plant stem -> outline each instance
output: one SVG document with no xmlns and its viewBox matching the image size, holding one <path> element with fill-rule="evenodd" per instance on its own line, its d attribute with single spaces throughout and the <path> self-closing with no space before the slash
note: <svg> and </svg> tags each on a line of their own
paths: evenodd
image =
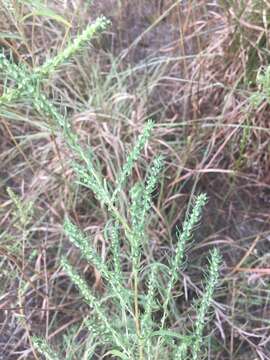
<svg viewBox="0 0 270 360">
<path fill-rule="evenodd" d="M 136 330 L 139 346 L 139 360 L 143 360 L 144 358 L 143 349 L 143 345 L 141 339 L 141 333 L 140 320 L 140 316 L 138 300 L 138 273 L 137 269 L 135 269 L 134 274 L 134 306 L 135 322 Z"/>
</svg>

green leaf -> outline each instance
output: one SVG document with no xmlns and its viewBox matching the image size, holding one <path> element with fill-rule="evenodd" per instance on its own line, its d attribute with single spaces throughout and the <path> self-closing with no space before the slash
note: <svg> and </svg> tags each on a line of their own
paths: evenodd
<svg viewBox="0 0 270 360">
<path fill-rule="evenodd" d="M 190 338 L 191 337 L 185 336 L 184 336 L 176 332 L 169 330 L 168 330 L 164 329 L 166 330 L 161 330 L 155 331 L 150 335 L 153 336 L 158 336 L 174 338 L 182 340 L 186 340 Z"/>
<path fill-rule="evenodd" d="M 0 38 L 8 39 L 12 39 L 21 40 L 21 36 L 19 34 L 13 33 L 0 32 Z"/>
<path fill-rule="evenodd" d="M 111 350 L 104 355 L 104 357 L 110 355 L 112 355 L 124 360 L 127 360 L 128 358 L 127 356 L 120 351 L 115 349 L 116 350 Z"/>
</svg>

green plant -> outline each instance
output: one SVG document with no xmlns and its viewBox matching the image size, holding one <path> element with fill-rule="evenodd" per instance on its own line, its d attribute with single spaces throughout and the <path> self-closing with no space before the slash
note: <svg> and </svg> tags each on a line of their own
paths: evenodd
<svg viewBox="0 0 270 360">
<path fill-rule="evenodd" d="M 263 69 L 259 69 L 257 73 L 256 84 L 258 88 L 258 89 L 250 98 L 251 104 L 255 107 L 259 107 L 260 104 L 264 101 L 268 102 L 269 104 L 270 98 L 270 66 L 267 66 L 267 67 Z"/>
<path fill-rule="evenodd" d="M 81 293 L 85 301 L 92 310 L 84 325 L 90 330 L 90 336 L 95 338 L 93 347 L 98 346 L 100 338 L 103 348 L 107 350 L 106 354 L 120 359 L 161 359 L 166 356 L 170 359 L 199 359 L 202 342 L 206 315 L 213 298 L 214 289 L 218 282 L 218 274 L 220 263 L 220 256 L 217 250 L 211 252 L 207 282 L 205 289 L 196 311 L 197 315 L 193 330 L 189 335 L 176 333 L 165 326 L 165 322 L 169 314 L 169 303 L 173 301 L 172 291 L 179 278 L 179 269 L 182 269 L 186 242 L 191 238 L 193 228 L 197 225 L 201 215 L 201 211 L 206 201 L 206 195 L 199 195 L 190 214 L 185 219 L 182 231 L 177 234 L 178 241 L 176 250 L 170 264 L 165 267 L 168 284 L 162 304 L 158 303 L 158 293 L 162 291 L 159 279 L 159 270 L 163 265 L 156 262 L 152 264 L 148 279 L 146 292 L 142 291 L 144 287 L 139 275 L 144 271 L 141 262 L 143 244 L 147 236 L 145 225 L 145 216 L 140 215 L 150 208 L 148 193 L 149 187 L 156 185 L 159 165 L 154 164 L 145 184 L 137 184 L 132 188 L 129 219 L 121 219 L 108 207 L 112 218 L 118 223 L 111 226 L 110 232 L 111 242 L 111 249 L 113 260 L 111 265 L 104 262 L 93 247 L 89 238 L 85 236 L 77 226 L 67 219 L 64 225 L 65 232 L 74 245 L 80 249 L 83 257 L 99 271 L 106 284 L 107 300 L 105 304 L 103 299 L 94 294 L 84 279 L 70 264 L 66 258 L 62 258 L 62 265 L 65 271 Z M 120 256 L 120 233 L 122 234 L 121 239 L 126 238 L 132 264 L 131 268 L 133 283 L 131 288 L 127 286 L 129 274 L 122 271 Z M 45 354 L 47 359 L 61 359 L 61 355 L 56 355 L 49 347 L 45 340 L 35 338 L 34 343 L 39 351 Z M 154 321 L 154 313 L 158 315 L 160 321 Z M 186 356 L 190 350 L 190 357 Z"/>
<path fill-rule="evenodd" d="M 146 284 L 141 275 L 146 271 L 143 265 L 144 248 L 147 243 L 147 219 L 151 206 L 151 195 L 156 190 L 163 167 L 163 159 L 157 156 L 149 167 L 145 181 L 138 181 L 130 190 L 127 204 L 124 210 L 118 205 L 121 193 L 126 190 L 125 184 L 154 128 L 154 123 L 149 119 L 120 172 L 114 189 L 96 168 L 92 158 L 91 149 L 84 149 L 80 144 L 77 136 L 66 118 L 54 107 L 41 90 L 42 82 L 62 64 L 72 57 L 95 34 L 105 29 L 109 22 L 103 16 L 91 25 L 71 44 L 54 58 L 30 72 L 27 67 L 10 63 L 3 54 L 0 59 L 0 68 L 8 78 L 16 81 L 14 89 L 6 89 L 0 99 L 0 106 L 8 105 L 21 98 L 26 98 L 31 101 L 37 110 L 45 116 L 54 119 L 53 128 L 63 134 L 67 144 L 78 158 L 72 163 L 79 183 L 90 189 L 109 214 L 110 222 L 107 228 L 111 245 L 112 264 L 106 262 L 101 258 L 88 237 L 69 219 L 65 220 L 64 231 L 74 245 L 79 248 L 84 258 L 97 269 L 106 283 L 105 301 L 91 290 L 86 281 L 63 256 L 61 265 L 73 283 L 79 290 L 92 311 L 84 323 L 94 341 L 87 350 L 91 354 L 100 352 L 101 356 L 125 359 L 162 359 L 166 357 L 170 359 L 198 359 L 200 356 L 205 318 L 212 301 L 214 289 L 218 282 L 218 274 L 220 263 L 220 256 L 217 250 L 211 251 L 207 283 L 196 311 L 197 319 L 194 324 L 194 329 L 187 334 L 174 331 L 169 320 L 170 306 L 175 300 L 172 293 L 179 280 L 179 271 L 183 266 L 186 246 L 192 236 L 193 230 L 200 221 L 202 210 L 207 200 L 206 195 L 202 194 L 197 197 L 191 212 L 187 214 L 182 230 L 177 232 L 177 241 L 175 253 L 167 265 L 155 262 L 149 267 L 150 271 Z M 37 350 L 48 359 L 62 359 L 61 355 L 57 354 L 43 338 L 33 337 L 32 341 Z M 120 253 L 123 242 L 130 260 L 130 270 L 123 271 Z M 159 279 L 161 271 L 166 280 L 167 286 L 164 290 Z M 131 286 L 128 280 L 131 275 Z"/>
</svg>

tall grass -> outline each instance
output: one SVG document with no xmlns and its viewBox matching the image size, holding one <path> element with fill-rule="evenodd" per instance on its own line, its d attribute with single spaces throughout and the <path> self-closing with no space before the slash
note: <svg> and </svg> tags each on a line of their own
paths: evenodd
<svg viewBox="0 0 270 360">
<path fill-rule="evenodd" d="M 268 358 L 269 260 L 269 75 L 268 6 L 266 1 L 160 1 L 102 0 L 89 7 L 90 2 L 72 1 L 5 1 L 0 10 L 1 72 L 1 94 L 15 94 L 20 83 L 29 86 L 10 102 L 3 100 L 0 109 L 0 265 L 0 346 L 3 358 L 23 360 L 42 357 L 34 347 L 32 337 L 38 335 L 37 348 L 44 346 L 42 352 L 68 360 L 87 359 L 101 359 L 110 350 L 120 351 L 106 331 L 93 306 L 89 307 L 62 267 L 60 257 L 65 254 L 68 262 L 86 283 L 113 327 L 119 335 L 127 334 L 138 356 L 137 334 L 138 322 L 142 338 L 153 329 L 154 336 L 143 341 L 143 353 L 152 357 L 193 357 L 193 341 L 202 293 L 201 275 L 208 249 L 218 245 L 224 259 L 223 286 L 217 293 L 218 302 L 212 302 L 215 309 L 215 322 L 205 321 L 204 335 L 201 357 L 207 354 L 209 359 Z M 196 241 L 186 243 L 182 265 L 169 293 L 170 271 L 177 252 L 180 233 L 176 226 L 183 221 L 188 198 L 188 214 L 192 210 L 196 195 L 206 191 L 209 197 L 208 206 L 204 209 L 203 224 L 196 233 Z M 88 41 L 70 57 L 68 47 L 101 12 L 109 16 L 112 23 L 101 38 L 98 31 L 93 41 Z M 149 199 L 143 229 L 136 215 L 152 169 L 156 169 L 158 180 Z M 141 244 L 131 249 L 134 240 L 126 237 L 126 231 L 133 226 L 144 231 L 145 236 Z M 68 236 L 68 229 L 80 234 L 81 248 L 77 246 L 76 237 Z M 129 302 L 120 302 L 116 294 L 122 290 Z M 135 322 L 135 297 L 138 304 L 139 321 Z M 63 64 L 59 58 L 63 49 L 67 57 Z M 133 294 L 137 272 L 138 295 Z M 93 254 L 82 250 L 90 243 Z M 109 271 L 109 277 L 103 276 L 104 263 Z M 139 261 L 132 258 L 137 252 Z M 120 289 L 115 279 L 123 285 Z"/>
</svg>

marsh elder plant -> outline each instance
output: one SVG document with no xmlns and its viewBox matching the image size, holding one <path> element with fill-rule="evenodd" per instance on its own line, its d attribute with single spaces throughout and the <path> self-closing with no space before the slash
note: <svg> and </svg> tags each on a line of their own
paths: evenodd
<svg viewBox="0 0 270 360">
<path fill-rule="evenodd" d="M 84 47 L 92 38 L 106 29 L 109 23 L 106 18 L 100 17 L 62 51 L 57 55 L 32 71 L 23 64 L 16 64 L 6 58 L 4 52 L 0 56 L 0 69 L 8 79 L 12 79 L 14 84 L 13 88 L 6 87 L 0 99 L 0 106 L 6 106 L 20 99 L 26 99 L 32 103 L 36 110 L 44 116 L 53 120 L 53 128 L 62 134 L 66 143 L 75 155 L 73 167 L 79 183 L 93 192 L 102 207 L 108 212 L 110 220 L 105 229 L 110 245 L 111 261 L 106 262 L 101 257 L 88 236 L 69 218 L 65 219 L 63 229 L 69 239 L 80 251 L 82 255 L 101 275 L 106 286 L 106 293 L 101 296 L 94 292 L 83 277 L 70 263 L 66 257 L 62 257 L 61 264 L 65 272 L 81 294 L 89 309 L 89 315 L 83 325 L 88 330 L 91 341 L 87 342 L 86 359 L 132 359 L 145 360 L 170 359 L 201 359 L 205 355 L 202 350 L 204 325 L 218 280 L 218 274 L 221 260 L 219 252 L 215 249 L 210 253 L 208 272 L 203 293 L 196 306 L 196 319 L 191 330 L 187 333 L 182 333 L 171 328 L 170 319 L 171 305 L 176 303 L 172 293 L 181 279 L 179 272 L 183 267 L 186 246 L 191 239 L 194 228 L 198 225 L 207 199 L 205 194 L 198 195 L 191 210 L 186 216 L 181 230 L 177 231 L 174 255 L 166 265 L 155 261 L 144 269 L 144 250 L 148 237 L 148 215 L 151 210 L 151 195 L 158 187 L 158 181 L 163 169 L 163 159 L 157 155 L 148 168 L 145 181 L 136 182 L 127 194 L 126 182 L 152 133 L 154 126 L 153 122 L 149 120 L 134 145 L 117 177 L 116 185 L 109 184 L 94 164 L 91 149 L 83 149 L 67 118 L 60 113 L 42 91 L 42 86 L 46 79 Z M 57 353 L 45 339 L 34 336 L 32 340 L 36 350 L 49 360 L 67 359 L 68 355 Z M 124 272 L 122 248 L 126 251 L 125 258 L 130 259 L 129 267 Z M 120 206 L 122 193 L 126 193 L 128 200 L 125 210 Z M 161 271 L 166 280 L 166 288 L 160 281 Z"/>
</svg>

